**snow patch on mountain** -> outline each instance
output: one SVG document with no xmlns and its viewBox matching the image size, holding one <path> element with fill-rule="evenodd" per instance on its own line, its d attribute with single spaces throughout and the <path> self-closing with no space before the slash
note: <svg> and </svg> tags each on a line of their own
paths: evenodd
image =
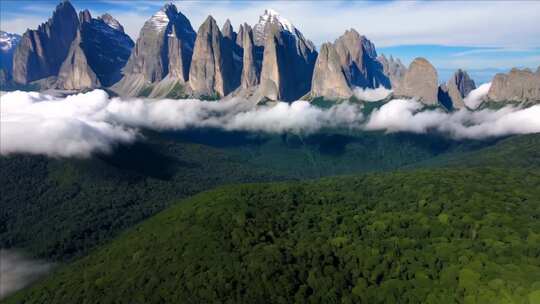
<svg viewBox="0 0 540 304">
<path fill-rule="evenodd" d="M 264 14 L 259 17 L 259 22 L 253 27 L 253 31 L 255 40 L 261 44 L 265 42 L 266 36 L 265 28 L 267 24 L 278 24 L 281 28 L 283 30 L 287 31 L 296 36 L 297 31 L 293 24 L 289 21 L 281 16 L 278 12 L 272 9 L 265 9 Z"/>
<path fill-rule="evenodd" d="M 161 31 L 165 29 L 170 21 L 165 11 L 161 10 L 160 10 L 150 18 L 149 22 L 150 21 L 153 27 L 159 31 Z"/>
<path fill-rule="evenodd" d="M 0 31 L 0 50 L 4 52 L 7 52 L 16 47 L 19 42 L 21 38 L 21 36 L 20 35 L 8 33 L 4 31 Z"/>
<path fill-rule="evenodd" d="M 101 20 L 107 25 L 111 28 L 118 31 L 124 32 L 124 29 L 122 25 L 115 19 L 110 15 L 108 14 L 104 14 L 97 19 L 100 19 Z"/>
</svg>

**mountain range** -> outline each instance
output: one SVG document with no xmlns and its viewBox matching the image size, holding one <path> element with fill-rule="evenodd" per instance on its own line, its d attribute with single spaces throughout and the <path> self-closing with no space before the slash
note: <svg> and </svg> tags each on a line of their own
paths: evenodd
<svg viewBox="0 0 540 304">
<path fill-rule="evenodd" d="M 415 98 L 429 106 L 441 105 L 450 110 L 465 107 L 464 98 L 477 87 L 466 71 L 460 69 L 445 83 L 441 84 L 435 67 L 425 58 L 417 58 L 407 67 L 398 59 L 377 54 L 376 47 L 370 40 L 353 29 L 348 30 L 333 42 L 323 43 L 319 50 L 290 22 L 271 9 L 265 10 L 255 25 L 241 24 L 236 32 L 228 19 L 220 29 L 214 17 L 209 16 L 196 32 L 187 17 L 172 4 L 165 5 L 145 23 L 135 44 L 125 33 L 121 24 L 108 13 L 94 19 L 87 10 L 78 13 L 69 1 L 63 1 L 57 6 L 50 19 L 35 30 L 28 30 L 21 36 L 0 32 L 0 47 L 2 54 L 0 80 L 4 88 L 16 88 L 30 85 L 33 89 L 44 90 L 49 89 L 75 91 L 104 88 L 120 96 L 130 97 L 215 99 L 238 96 L 257 102 L 322 98 L 332 100 L 344 100 L 353 97 L 355 88 L 372 89 L 382 87 L 392 90 L 395 98 Z M 540 66 L 537 71 L 513 69 L 507 74 L 497 74 L 484 101 L 501 102 L 540 102 Z"/>
</svg>

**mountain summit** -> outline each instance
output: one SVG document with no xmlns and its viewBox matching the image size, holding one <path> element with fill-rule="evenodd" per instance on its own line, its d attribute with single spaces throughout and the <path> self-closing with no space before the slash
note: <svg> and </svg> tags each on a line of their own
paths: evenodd
<svg viewBox="0 0 540 304">
<path fill-rule="evenodd" d="M 51 18 L 45 23 L 40 25 L 37 30 L 27 30 L 23 35 L 20 43 L 14 53 L 13 66 L 13 77 L 16 82 L 21 84 L 25 84 L 48 77 L 57 75 L 63 62 L 68 54 L 71 45 L 76 37 L 79 24 L 78 16 L 74 8 L 69 1 L 62 1 L 56 8 Z"/>
<path fill-rule="evenodd" d="M 297 30 L 296 29 L 291 22 L 284 18 L 276 11 L 272 9 L 266 9 L 263 14 L 259 18 L 258 23 L 253 26 L 253 32 L 255 43 L 258 45 L 264 45 L 266 38 L 268 34 L 270 25 L 275 25 L 281 30 L 286 31 L 294 35 L 296 35 Z"/>
<path fill-rule="evenodd" d="M 191 63 L 196 34 L 186 16 L 179 12 L 174 4 L 167 4 L 146 21 L 140 32 L 139 37 L 124 70 L 124 78 L 112 88 L 121 95 L 136 96 L 145 91 L 147 96 L 152 94 L 152 84 L 160 82 L 167 78 L 167 83 L 173 86 L 178 82 L 183 83 L 187 82 Z M 160 87 L 160 90 L 171 90 L 170 85 L 166 88 Z M 157 90 L 153 96 L 157 96 Z"/>
<path fill-rule="evenodd" d="M 378 55 L 374 44 L 363 35 L 351 28 L 333 42 L 323 43 L 320 55 L 312 42 L 304 37 L 298 27 L 271 8 L 265 9 L 254 26 L 244 23 L 235 29 L 228 18 L 219 29 L 218 21 L 210 16 L 200 27 L 196 33 L 187 17 L 172 3 L 166 4 L 145 22 L 135 45 L 126 34 L 122 25 L 108 13 L 94 19 L 87 9 L 78 14 L 68 0 L 63 0 L 55 9 L 50 19 L 34 30 L 27 30 L 21 38 L 0 32 L 0 85 L 7 84 L 14 89 L 21 88 L 29 84 L 41 90 L 52 89 L 75 91 L 97 88 L 107 88 L 121 96 L 131 96 L 178 99 L 192 97 L 203 99 L 211 99 L 234 96 L 254 102 L 275 101 L 279 100 L 289 102 L 301 99 L 327 98 L 331 100 L 346 99 L 352 96 L 355 88 L 368 89 L 384 88 L 392 90 L 394 97 L 415 98 L 427 105 L 441 105 L 451 110 L 463 108 L 466 95 L 476 86 L 465 71 L 459 71 L 450 79 L 440 86 L 436 68 L 426 59 L 417 58 L 407 67 L 398 59 Z M 506 74 L 496 75 L 485 101 L 500 102 L 540 102 L 539 71 L 513 70 Z"/>
</svg>

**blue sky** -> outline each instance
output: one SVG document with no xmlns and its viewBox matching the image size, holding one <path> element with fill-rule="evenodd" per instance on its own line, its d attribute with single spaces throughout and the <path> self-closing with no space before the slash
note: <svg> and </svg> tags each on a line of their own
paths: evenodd
<svg viewBox="0 0 540 304">
<path fill-rule="evenodd" d="M 540 64 L 540 1 L 338 1 L 243 1 L 224 0 L 220 1 L 172 1 L 189 18 L 195 30 L 209 13 L 221 24 L 229 17 L 234 26 L 244 22 L 254 24 L 265 8 L 273 8 L 292 23 L 318 46 L 327 41 L 332 41 L 349 28 L 354 28 L 374 42 L 379 52 L 397 57 L 407 64 L 415 57 L 424 56 L 438 68 L 441 80 L 445 81 L 454 69 L 463 68 L 469 71 L 478 82 L 488 81 L 494 73 L 507 70 L 512 67 L 527 67 L 536 69 Z M 121 22 L 130 36 L 135 39 L 144 22 L 166 2 L 143 0 L 136 1 L 106 0 L 71 0 L 77 10 L 89 9 L 94 16 L 108 11 Z M 58 1 L 0 0 L 0 29 L 10 32 L 22 33 L 27 28 L 34 28 L 48 18 Z"/>
</svg>

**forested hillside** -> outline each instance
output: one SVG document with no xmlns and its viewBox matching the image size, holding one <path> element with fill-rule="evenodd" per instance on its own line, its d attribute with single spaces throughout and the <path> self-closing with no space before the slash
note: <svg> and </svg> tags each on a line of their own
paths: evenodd
<svg viewBox="0 0 540 304">
<path fill-rule="evenodd" d="M 493 166 L 507 168 L 517 168 L 538 169 L 540 166 L 540 134 L 529 134 L 509 137 L 501 140 L 492 145 L 480 149 L 442 154 L 436 157 L 414 164 L 409 167 L 438 167 L 442 166 L 449 167 L 474 167 Z"/>
<path fill-rule="evenodd" d="M 89 250 L 113 237 L 119 232 L 164 209 L 174 201 L 224 184 L 312 178 L 341 174 L 348 174 L 395 169 L 456 150 L 477 148 L 489 143 L 455 142 L 441 137 L 404 134 L 358 133 L 329 131 L 325 133 L 302 136 L 289 134 L 272 136 L 263 134 L 231 133 L 208 130 L 158 134 L 145 131 L 145 140 L 132 146 L 119 146 L 112 155 L 96 155 L 87 159 L 58 159 L 26 155 L 0 157 L 0 248 L 14 247 L 24 249 L 32 255 L 50 260 L 63 261 L 86 254 Z"/>
<path fill-rule="evenodd" d="M 149 138 L 145 142 L 126 147 L 121 147 L 112 155 L 98 155 L 88 159 L 55 159 L 38 156 L 21 155 L 9 157 L 0 157 L 0 182 L 2 186 L 0 204 L 0 248 L 21 247 L 33 255 L 51 260 L 64 260 L 83 255 L 97 245 L 113 237 L 119 232 L 162 210 L 171 204 L 173 199 L 183 198 L 220 185 L 233 183 L 280 180 L 284 178 L 262 169 L 247 165 L 212 147 L 187 143 L 179 144 L 169 141 Z"/>
<path fill-rule="evenodd" d="M 540 171 L 479 168 L 475 169 L 434 169 L 325 179 L 317 181 L 229 186 L 201 194 L 179 203 L 128 231 L 112 242 L 73 264 L 63 267 L 44 280 L 8 299 L 7 303 L 83 303 L 87 300 L 104 303 L 431 303 L 538 303 L 540 297 Z"/>
</svg>

